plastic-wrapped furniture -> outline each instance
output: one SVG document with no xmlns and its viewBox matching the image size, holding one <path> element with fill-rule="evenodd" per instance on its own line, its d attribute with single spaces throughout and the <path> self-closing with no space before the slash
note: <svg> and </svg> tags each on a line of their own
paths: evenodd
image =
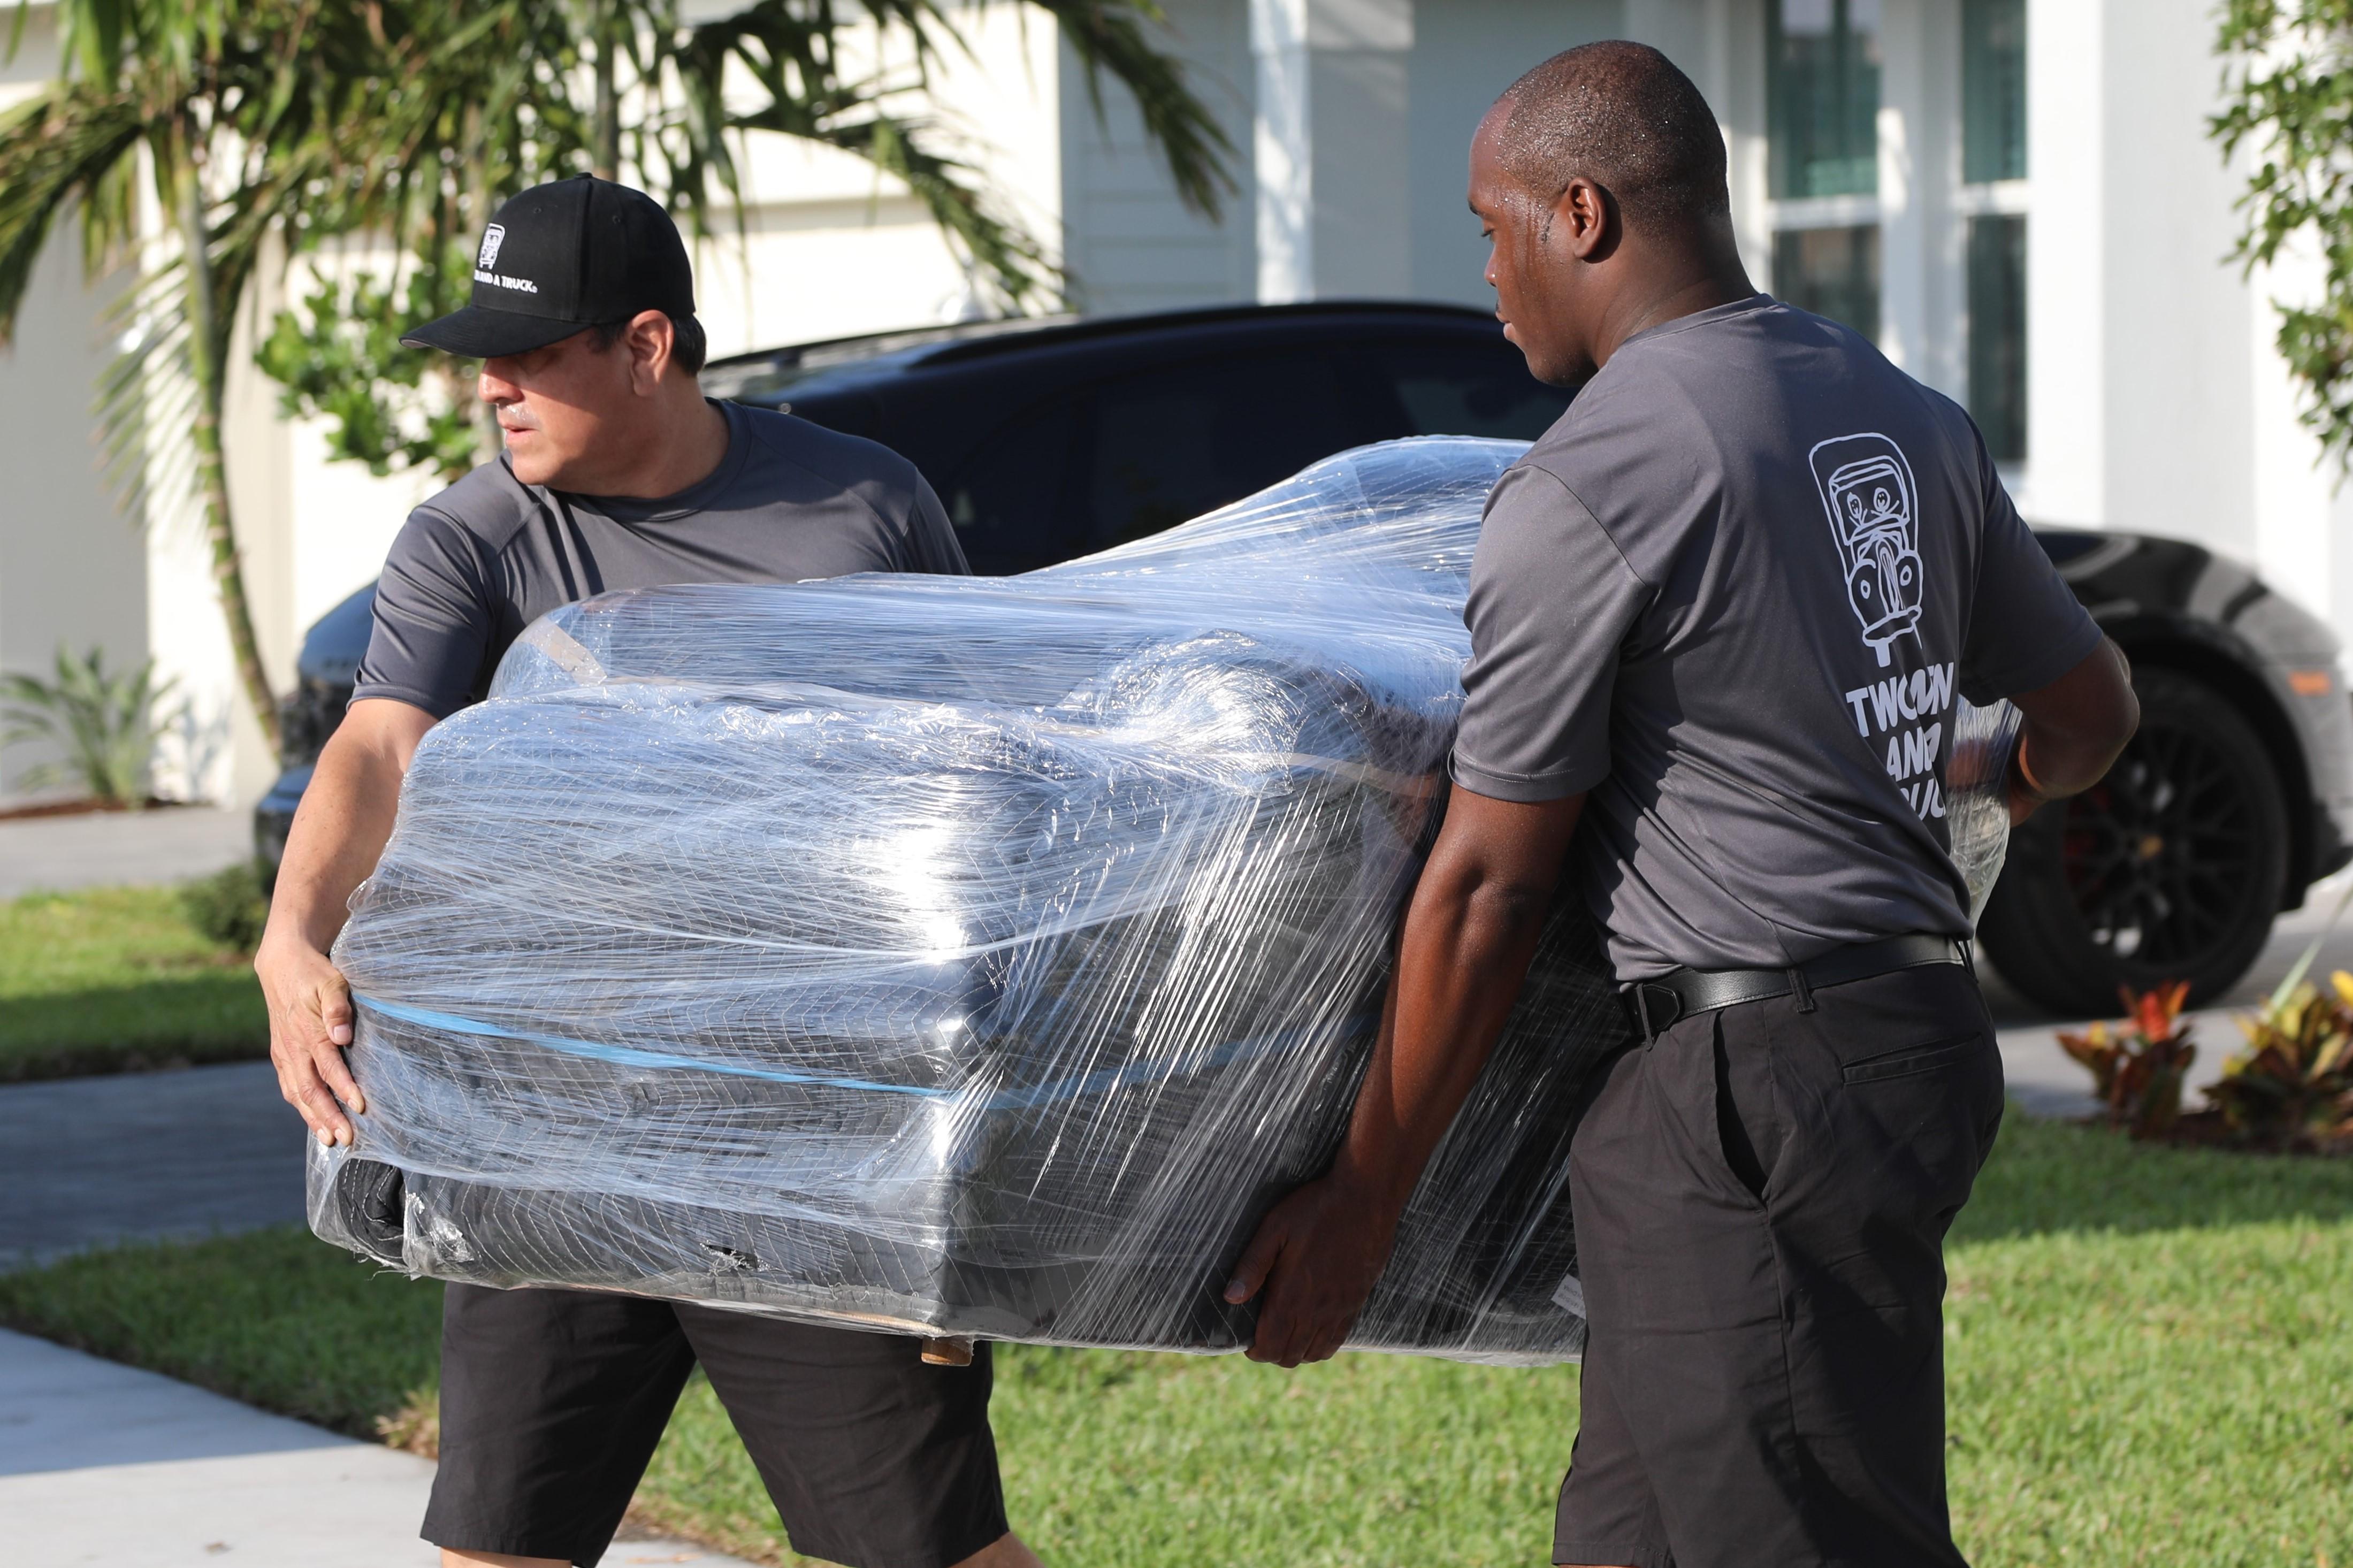
<svg viewBox="0 0 2353 1568">
<path fill-rule="evenodd" d="M 509 653 L 491 700 L 436 727 L 411 766 L 394 837 L 335 952 L 359 1005 L 353 1063 L 370 1100 L 353 1152 L 314 1152 L 310 1212 L 318 1233 L 413 1272 L 478 1282 L 613 1288 L 922 1333 L 1210 1351 L 1248 1342 L 1250 1312 L 1220 1300 L 1225 1274 L 1267 1202 L 1329 1161 L 1371 1045 L 1398 910 L 1432 829 L 1468 643 L 1460 615 L 1482 500 L 1517 445 L 1425 439 L 1347 453 L 1225 511 L 1113 552 L 1009 580 L 863 577 L 785 586 L 687 586 L 608 595 L 555 612 Z M 1411 1202 L 1395 1257 L 1350 1343 L 1490 1361 L 1559 1360 L 1581 1349 L 1565 1151 L 1596 1067 L 1632 1038 L 1585 915 L 1564 901 L 1505 1038 Z M 1990 791 L 1956 791 L 1957 858 L 1998 863 L 2002 831 Z M 1972 718 L 1979 750 L 2001 744 L 1999 713 Z"/>
</svg>

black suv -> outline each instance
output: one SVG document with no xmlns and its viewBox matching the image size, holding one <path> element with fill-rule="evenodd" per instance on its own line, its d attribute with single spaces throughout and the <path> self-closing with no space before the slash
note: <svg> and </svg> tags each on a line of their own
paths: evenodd
<svg viewBox="0 0 2353 1568">
<path fill-rule="evenodd" d="M 1408 435 L 1458 434 L 1534 439 L 1566 408 L 1569 394 L 1535 382 L 1492 318 L 1469 310 L 1415 304 L 1346 303 L 986 323 L 801 345 L 717 362 L 703 377 L 711 395 L 773 406 L 887 444 L 914 461 L 936 487 L 976 573 L 1023 572 L 1149 534 L 1260 489 L 1339 449 Z M 2118 987 L 2187 977 L 2201 999 L 2229 988 L 2259 953 L 2276 911 L 2301 904 L 2307 884 L 2353 858 L 2353 721 L 2330 631 L 2234 564 L 2188 543 L 2116 533 L 2042 530 L 2038 535 L 2078 595 L 2134 659 L 2144 727 L 2105 784 L 2021 826 L 1980 931 L 1993 962 L 2020 991 L 2064 1014 L 2109 1012 Z M 257 811 L 257 841 L 273 865 L 316 752 L 340 716 L 367 633 L 370 590 L 363 590 L 311 628 L 286 717 L 288 771 Z"/>
</svg>

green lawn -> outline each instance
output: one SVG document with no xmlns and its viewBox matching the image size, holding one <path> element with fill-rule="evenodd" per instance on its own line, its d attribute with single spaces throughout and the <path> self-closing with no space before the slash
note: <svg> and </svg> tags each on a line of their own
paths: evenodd
<svg viewBox="0 0 2353 1568">
<path fill-rule="evenodd" d="M 139 887 L 33 894 L 0 902 L 0 1082 L 267 1056 L 268 1037 L 264 1005 L 247 954 L 205 937 L 190 923 L 176 889 Z"/>
<path fill-rule="evenodd" d="M 1960 1539 L 1979 1568 L 2120 1565 L 2353 1565 L 2353 1162 L 2284 1161 L 2134 1147 L 2106 1134 L 2013 1119 L 1955 1238 L 1949 1336 L 1954 1500 Z M 996 1415 L 1016 1523 L 1057 1564 L 1540 1564 L 1547 1554 L 1550 1501 L 1576 1421 L 1575 1369 L 1526 1372 L 1360 1355 L 1290 1375 L 1237 1360 L 1014 1348 L 1002 1352 Z M 438 1286 L 382 1275 L 292 1233 L 90 1257 L 0 1281 L 0 1321 L 363 1434 L 428 1411 Z M 683 1402 L 638 1500 L 640 1517 L 766 1562 L 791 1562 L 761 1490 L 704 1384 Z"/>
</svg>

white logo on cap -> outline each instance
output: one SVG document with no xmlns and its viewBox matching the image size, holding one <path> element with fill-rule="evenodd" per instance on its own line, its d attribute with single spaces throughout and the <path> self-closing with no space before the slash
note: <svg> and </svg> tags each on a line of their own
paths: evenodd
<svg viewBox="0 0 2353 1568">
<path fill-rule="evenodd" d="M 494 267 L 505 233 L 502 226 L 491 223 L 484 231 L 477 263 L 479 268 L 488 269 Z"/>
</svg>

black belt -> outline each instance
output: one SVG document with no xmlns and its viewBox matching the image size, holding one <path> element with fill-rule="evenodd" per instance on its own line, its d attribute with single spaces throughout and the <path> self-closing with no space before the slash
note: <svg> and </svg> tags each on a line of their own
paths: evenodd
<svg viewBox="0 0 2353 1568">
<path fill-rule="evenodd" d="M 1684 968 L 1634 984 L 1630 993 L 1636 1017 L 1647 1041 L 1683 1018 L 1750 1002 L 1796 994 L 1803 1010 L 1811 1011 L 1811 991 L 1934 963 L 1969 963 L 1967 943 L 1951 938 L 1915 934 L 1841 947 L 1793 968 L 1706 971 Z"/>
</svg>

